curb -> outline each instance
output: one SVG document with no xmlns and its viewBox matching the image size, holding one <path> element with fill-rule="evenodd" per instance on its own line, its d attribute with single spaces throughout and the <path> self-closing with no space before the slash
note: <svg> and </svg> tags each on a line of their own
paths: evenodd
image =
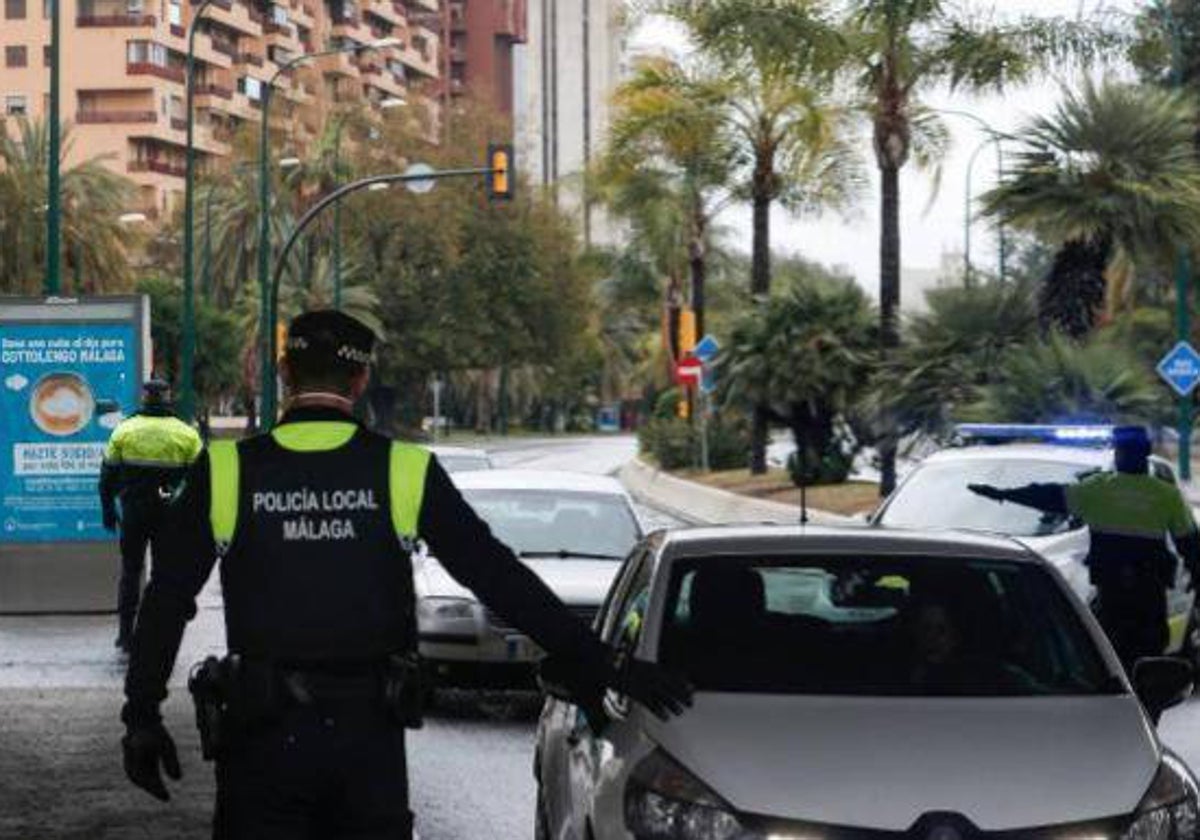
<svg viewBox="0 0 1200 840">
<path fill-rule="evenodd" d="M 708 525 L 744 523 L 799 524 L 800 510 L 799 506 L 749 497 L 679 478 L 635 458 L 620 468 L 618 476 L 630 494 L 638 501 L 692 525 Z M 809 521 L 814 524 L 862 524 L 857 519 L 810 508 Z"/>
</svg>

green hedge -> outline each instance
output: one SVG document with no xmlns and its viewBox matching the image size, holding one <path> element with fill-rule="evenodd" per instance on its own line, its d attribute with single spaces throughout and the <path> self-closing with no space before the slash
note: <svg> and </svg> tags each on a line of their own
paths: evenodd
<svg viewBox="0 0 1200 840">
<path fill-rule="evenodd" d="M 674 417 L 659 417 L 649 421 L 640 428 L 638 434 L 640 450 L 654 459 L 661 468 L 670 470 L 699 467 L 701 449 L 700 436 L 701 424 Z M 716 470 L 733 469 L 747 465 L 750 442 L 749 425 L 743 416 L 733 415 L 714 415 L 707 424 L 710 469 Z"/>
</svg>

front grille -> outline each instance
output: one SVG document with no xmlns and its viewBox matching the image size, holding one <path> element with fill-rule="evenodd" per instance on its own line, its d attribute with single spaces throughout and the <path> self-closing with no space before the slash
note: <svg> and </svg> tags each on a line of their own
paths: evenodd
<svg viewBox="0 0 1200 840">
<path fill-rule="evenodd" d="M 492 632 L 501 635 L 519 635 L 520 631 L 500 615 L 489 608 L 485 610 L 487 622 Z M 567 604 L 568 610 L 590 627 L 599 611 L 599 605 L 589 605 Z"/>
</svg>

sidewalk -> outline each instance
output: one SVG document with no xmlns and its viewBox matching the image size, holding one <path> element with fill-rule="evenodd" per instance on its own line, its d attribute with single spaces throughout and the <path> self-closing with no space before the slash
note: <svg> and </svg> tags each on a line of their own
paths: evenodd
<svg viewBox="0 0 1200 840">
<path fill-rule="evenodd" d="M 801 511 L 798 506 L 743 496 L 678 478 L 647 463 L 638 457 L 622 466 L 618 476 L 631 495 L 641 503 L 664 512 L 689 524 L 769 523 L 774 524 L 799 524 Z M 862 520 L 809 508 L 809 521 L 813 524 L 862 524 Z"/>
</svg>

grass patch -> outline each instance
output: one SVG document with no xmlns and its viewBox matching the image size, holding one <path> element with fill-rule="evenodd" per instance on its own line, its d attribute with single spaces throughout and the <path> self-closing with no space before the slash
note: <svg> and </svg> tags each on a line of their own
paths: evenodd
<svg viewBox="0 0 1200 840">
<path fill-rule="evenodd" d="M 778 502 L 799 505 L 801 492 L 792 482 L 788 472 L 783 469 L 773 469 L 762 475 L 753 475 L 745 468 L 706 473 L 696 470 L 679 471 L 679 476 L 704 485 L 743 495 Z M 841 484 L 816 486 L 808 488 L 808 503 L 812 508 L 849 516 L 870 512 L 879 504 L 879 485 L 872 482 L 850 481 Z"/>
</svg>

